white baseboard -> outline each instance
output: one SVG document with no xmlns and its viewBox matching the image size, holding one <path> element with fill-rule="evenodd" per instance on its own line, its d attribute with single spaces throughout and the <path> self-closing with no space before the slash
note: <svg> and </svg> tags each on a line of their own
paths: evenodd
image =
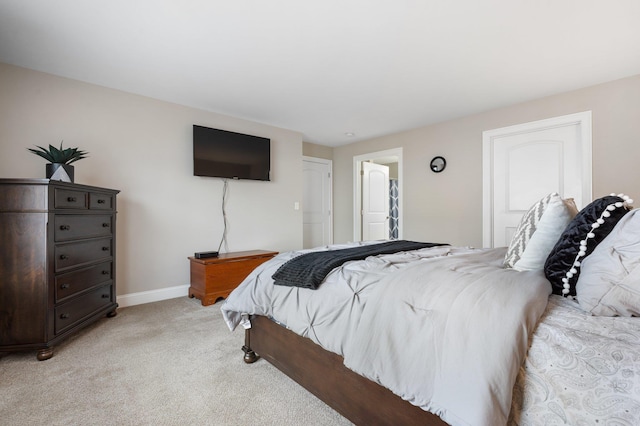
<svg viewBox="0 0 640 426">
<path fill-rule="evenodd" d="M 120 295 L 117 298 L 117 302 L 120 308 L 159 301 L 186 296 L 188 296 L 188 292 L 189 284 L 156 290 L 146 291 L 135 293 Z"/>
</svg>

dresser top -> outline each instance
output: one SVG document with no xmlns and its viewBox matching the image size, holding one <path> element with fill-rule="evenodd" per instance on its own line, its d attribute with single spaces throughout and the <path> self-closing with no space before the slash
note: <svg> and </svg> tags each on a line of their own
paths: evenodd
<svg viewBox="0 0 640 426">
<path fill-rule="evenodd" d="M 72 189 L 89 190 L 111 191 L 118 194 L 121 191 L 112 189 L 82 184 L 65 182 L 56 180 L 46 179 L 17 178 L 16 178 L 4 178 L 0 180 L 0 185 L 52 185 L 60 187 Z"/>
</svg>

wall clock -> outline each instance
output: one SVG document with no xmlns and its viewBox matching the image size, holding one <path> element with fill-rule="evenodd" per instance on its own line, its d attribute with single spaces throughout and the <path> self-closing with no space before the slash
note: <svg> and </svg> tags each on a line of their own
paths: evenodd
<svg viewBox="0 0 640 426">
<path fill-rule="evenodd" d="M 439 173 L 443 171 L 445 169 L 446 165 L 446 160 L 441 156 L 436 156 L 431 160 L 430 165 L 431 170 L 435 173 Z"/>
</svg>

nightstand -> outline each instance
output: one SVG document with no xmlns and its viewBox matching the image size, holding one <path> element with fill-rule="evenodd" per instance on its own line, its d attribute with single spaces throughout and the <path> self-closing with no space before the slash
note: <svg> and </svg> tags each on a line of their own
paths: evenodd
<svg viewBox="0 0 640 426">
<path fill-rule="evenodd" d="M 190 276 L 191 284 L 189 290 L 189 297 L 200 299 L 203 306 L 212 305 L 219 299 L 228 297 L 229 293 L 234 289 L 259 265 L 274 257 L 279 252 L 260 250 L 222 253 L 218 257 L 199 259 L 190 256 Z"/>
</svg>

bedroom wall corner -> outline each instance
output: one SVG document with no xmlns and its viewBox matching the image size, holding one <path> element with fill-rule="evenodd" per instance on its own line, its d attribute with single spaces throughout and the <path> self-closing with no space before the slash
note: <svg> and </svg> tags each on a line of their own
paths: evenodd
<svg viewBox="0 0 640 426">
<path fill-rule="evenodd" d="M 302 135 L 298 132 L 187 107 L 95 85 L 0 63 L 0 178 L 44 178 L 44 160 L 28 152 L 27 148 L 36 145 L 59 144 L 62 139 L 65 146 L 77 146 L 89 152 L 89 157 L 75 164 L 76 183 L 121 189 L 118 199 L 117 234 L 117 295 L 133 302 L 180 295 L 189 283 L 189 256 L 198 251 L 217 250 L 223 233 L 222 200 L 223 180 L 192 176 L 192 125 L 196 124 L 271 138 L 271 182 L 245 181 L 230 181 L 227 195 L 228 249 L 234 251 L 259 249 L 285 251 L 302 247 L 302 212 L 294 210 L 294 203 L 302 199 Z"/>
<path fill-rule="evenodd" d="M 637 142 L 640 128 L 640 75 L 622 79 L 526 102 L 412 130 L 334 148 L 334 237 L 336 243 L 350 241 L 353 237 L 353 205 L 352 158 L 357 155 L 399 147 L 403 147 L 404 222 L 404 238 L 421 241 L 446 242 L 455 245 L 482 247 L 482 131 L 584 111 L 592 111 L 593 127 L 593 198 L 616 192 L 622 192 L 636 199 L 640 196 L 640 169 L 636 164 L 640 154 L 640 146 Z M 428 167 L 430 159 L 437 155 L 445 156 L 448 168 L 442 173 L 432 173 Z"/>
</svg>

